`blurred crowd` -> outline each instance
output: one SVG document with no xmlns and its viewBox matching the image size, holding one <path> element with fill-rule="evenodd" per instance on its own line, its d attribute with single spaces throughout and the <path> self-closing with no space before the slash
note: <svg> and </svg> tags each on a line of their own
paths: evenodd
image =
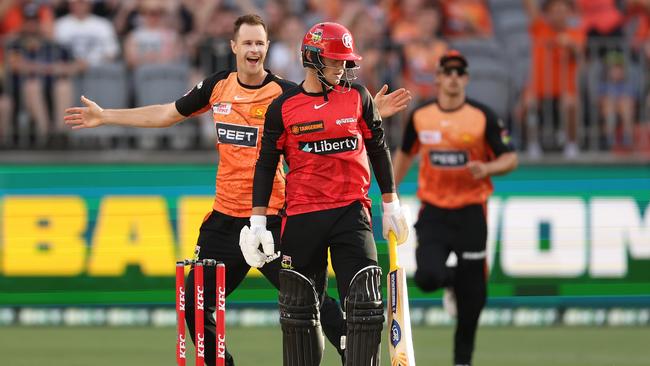
<svg viewBox="0 0 650 366">
<path fill-rule="evenodd" d="M 386 83 L 392 88 L 406 87 L 415 95 L 413 106 L 436 95 L 435 72 L 439 57 L 449 48 L 457 48 L 469 58 L 471 80 L 468 95 L 493 107 L 511 129 L 516 146 L 531 158 L 539 158 L 548 152 L 561 152 L 570 160 L 585 151 L 611 151 L 618 154 L 650 151 L 650 0 L 215 0 L 1 0 L 0 17 L 0 147 L 13 149 L 130 148 L 157 148 L 196 149 L 209 148 L 215 143 L 210 118 L 194 122 L 181 133 L 158 134 L 145 144 L 142 133 L 115 129 L 83 134 L 69 131 L 63 123 L 63 109 L 77 103 L 81 94 L 89 96 L 105 107 L 119 108 L 172 101 L 212 72 L 235 67 L 230 45 L 233 19 L 244 13 L 259 13 L 268 24 L 271 46 L 265 63 L 274 73 L 297 82 L 303 75 L 298 47 L 307 28 L 318 21 L 336 21 L 350 28 L 363 59 L 357 79 L 373 93 Z M 399 145 L 404 114 L 385 122 L 391 147 Z"/>
</svg>

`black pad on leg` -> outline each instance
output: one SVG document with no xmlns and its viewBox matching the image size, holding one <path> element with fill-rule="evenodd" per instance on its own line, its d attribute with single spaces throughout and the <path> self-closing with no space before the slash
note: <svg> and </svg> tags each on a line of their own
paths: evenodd
<svg viewBox="0 0 650 366">
<path fill-rule="evenodd" d="M 380 281 L 381 281 L 381 268 L 377 266 L 368 266 L 359 271 L 352 279 L 345 302 L 345 311 L 347 322 L 346 349 L 346 366 L 380 366 L 380 350 L 381 336 L 384 320 L 384 311 L 382 301 Z"/>
<path fill-rule="evenodd" d="M 293 270 L 281 269 L 279 273 L 280 290 L 279 299 L 280 321 L 283 333 L 283 366 L 316 366 L 320 364 L 324 348 L 324 338 L 322 333 L 319 315 L 319 309 L 318 296 L 311 281 L 303 275 Z"/>
</svg>

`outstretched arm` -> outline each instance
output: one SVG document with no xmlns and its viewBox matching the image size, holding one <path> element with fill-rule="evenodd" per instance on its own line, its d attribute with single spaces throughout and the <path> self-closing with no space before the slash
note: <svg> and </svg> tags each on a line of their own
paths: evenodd
<svg viewBox="0 0 650 366">
<path fill-rule="evenodd" d="M 377 92 L 373 99 L 382 118 L 387 118 L 392 116 L 401 111 L 405 110 L 411 100 L 411 95 L 409 90 L 402 88 L 398 89 L 388 94 L 386 94 L 388 90 L 388 85 L 384 84 L 382 88 Z"/>
<path fill-rule="evenodd" d="M 93 128 L 106 124 L 147 128 L 155 128 L 168 127 L 186 118 L 178 112 L 174 103 L 170 103 L 162 105 L 152 105 L 143 107 L 128 109 L 103 109 L 93 101 L 83 96 L 82 95 L 81 100 L 85 107 L 73 107 L 66 109 L 64 118 L 65 123 L 73 129 Z"/>
</svg>

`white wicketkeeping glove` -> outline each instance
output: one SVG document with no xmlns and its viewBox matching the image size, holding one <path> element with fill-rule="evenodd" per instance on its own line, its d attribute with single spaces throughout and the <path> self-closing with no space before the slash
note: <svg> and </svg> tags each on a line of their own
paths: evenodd
<svg viewBox="0 0 650 366">
<path fill-rule="evenodd" d="M 239 243 L 241 251 L 246 261 L 249 266 L 259 268 L 263 266 L 266 262 L 266 257 L 263 252 L 259 250 L 259 245 L 258 236 L 252 233 L 248 226 L 244 226 L 240 232 L 240 239 Z"/>
<path fill-rule="evenodd" d="M 383 213 L 382 222 L 384 239 L 388 240 L 388 235 L 389 231 L 393 231 L 396 237 L 398 245 L 403 243 L 407 240 L 409 232 L 409 225 L 404 210 L 400 205 L 399 201 L 397 199 L 389 203 L 382 202 Z"/>
</svg>

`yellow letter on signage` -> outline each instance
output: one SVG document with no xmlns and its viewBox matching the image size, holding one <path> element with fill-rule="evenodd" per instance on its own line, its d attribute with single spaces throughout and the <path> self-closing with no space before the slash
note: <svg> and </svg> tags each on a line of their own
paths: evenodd
<svg viewBox="0 0 650 366">
<path fill-rule="evenodd" d="M 101 204 L 97 220 L 97 226 L 93 235 L 92 250 L 88 271 L 90 275 L 101 276 L 121 276 L 128 265 L 139 265 L 143 274 L 153 276 L 170 275 L 174 274 L 174 244 L 170 221 L 165 201 L 162 197 L 154 196 L 130 196 L 126 197 L 106 196 Z"/>
<path fill-rule="evenodd" d="M 5 196 L 4 201 L 0 231 L 4 237 L 0 240 L 4 245 L 4 250 L 2 254 L 2 268 L 5 276 L 75 276 L 82 273 L 85 260 L 86 245 L 83 236 L 87 223 L 87 214 L 85 204 L 81 198 L 66 196 Z"/>
<path fill-rule="evenodd" d="M 206 215 L 212 211 L 212 205 L 214 200 L 214 196 L 186 196 L 179 199 L 177 205 L 178 208 L 177 219 L 179 242 L 178 259 L 192 259 L 194 256 L 194 251 L 197 241 L 200 227 Z"/>
</svg>

